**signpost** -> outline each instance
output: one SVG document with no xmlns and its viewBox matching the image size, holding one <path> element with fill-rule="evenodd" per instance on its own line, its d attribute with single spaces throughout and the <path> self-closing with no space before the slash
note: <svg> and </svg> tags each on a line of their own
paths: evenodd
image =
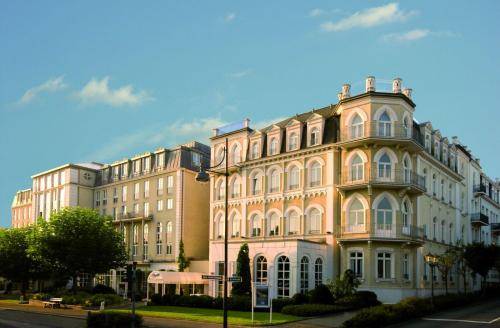
<svg viewBox="0 0 500 328">
<path fill-rule="evenodd" d="M 270 308 L 270 323 L 272 323 L 272 303 L 271 290 L 270 285 L 266 284 L 257 284 L 252 281 L 252 324 L 254 320 L 254 308 Z"/>
<path fill-rule="evenodd" d="M 222 276 L 220 275 L 202 275 L 202 279 L 207 280 L 222 280 Z"/>
<path fill-rule="evenodd" d="M 228 282 L 241 282 L 242 280 L 242 278 L 238 276 L 233 276 L 228 278 Z"/>
</svg>

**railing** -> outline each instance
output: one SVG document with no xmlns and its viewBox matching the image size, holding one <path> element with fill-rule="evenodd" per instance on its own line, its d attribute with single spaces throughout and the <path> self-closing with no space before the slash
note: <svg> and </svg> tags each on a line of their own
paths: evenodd
<svg viewBox="0 0 500 328">
<path fill-rule="evenodd" d="M 497 223 L 490 223 L 491 232 L 494 233 L 499 233 L 500 231 L 500 222 L 495 222 Z"/>
<path fill-rule="evenodd" d="M 471 214 L 471 224 L 489 225 L 489 218 L 486 214 L 482 213 L 478 212 L 480 213 L 475 213 Z"/>
<path fill-rule="evenodd" d="M 425 182 L 425 178 L 411 170 L 401 169 L 386 170 L 378 167 L 366 168 L 366 167 L 361 171 L 363 172 L 352 170 L 343 173 L 341 177 L 341 185 L 348 186 L 360 185 L 370 183 L 401 185 L 413 185 L 425 191 L 426 189 Z"/>
<path fill-rule="evenodd" d="M 407 225 L 388 223 L 371 223 L 373 224 L 349 225 L 340 226 L 337 230 L 337 237 L 344 239 L 357 239 L 370 238 L 393 239 L 416 240 L 423 240 L 425 236 L 424 228 L 413 225 Z"/>
<path fill-rule="evenodd" d="M 340 134 L 340 138 L 341 142 L 350 141 L 367 138 L 397 139 L 412 140 L 422 145 L 424 144 L 422 137 L 415 131 L 414 131 L 412 126 L 406 127 L 402 124 L 396 124 L 391 122 L 373 121 L 368 121 L 359 125 L 349 126 L 345 131 Z"/>
<path fill-rule="evenodd" d="M 139 212 L 135 212 L 119 213 L 117 216 L 117 220 L 123 220 L 140 218 L 151 219 L 153 218 L 153 214 L 147 214 L 141 211 Z"/>
<path fill-rule="evenodd" d="M 476 193 L 485 193 L 487 192 L 486 187 L 484 184 L 478 184 L 480 185 L 475 185 L 473 188 L 473 192 Z"/>
</svg>

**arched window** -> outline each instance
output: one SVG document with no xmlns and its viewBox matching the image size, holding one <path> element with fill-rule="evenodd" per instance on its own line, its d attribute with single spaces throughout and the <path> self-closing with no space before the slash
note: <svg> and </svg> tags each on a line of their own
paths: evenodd
<svg viewBox="0 0 500 328">
<path fill-rule="evenodd" d="M 289 235 L 298 234 L 300 231 L 300 221 L 298 213 L 294 210 L 293 210 L 289 212 L 287 226 L 287 232 Z"/>
<path fill-rule="evenodd" d="M 408 157 L 404 157 L 403 161 L 404 175 L 404 182 L 406 183 L 410 183 L 411 181 L 411 175 L 410 162 Z"/>
<path fill-rule="evenodd" d="M 149 225 L 146 223 L 143 228 L 143 259 L 146 260 L 148 259 L 148 255 L 149 251 L 148 252 L 149 236 Z"/>
<path fill-rule="evenodd" d="M 267 284 L 268 276 L 267 260 L 264 256 L 260 256 L 256 259 L 255 264 L 255 280 L 256 284 Z"/>
<path fill-rule="evenodd" d="M 288 150 L 294 150 L 298 149 L 298 137 L 297 133 L 293 132 L 292 132 L 289 137 L 289 145 Z"/>
<path fill-rule="evenodd" d="M 230 190 L 231 194 L 231 198 L 235 198 L 240 196 L 240 185 L 239 180 L 236 176 L 232 181 L 231 183 Z"/>
<path fill-rule="evenodd" d="M 309 218 L 307 226 L 309 228 L 308 230 L 310 234 L 317 234 L 321 233 L 321 225 L 322 227 L 321 220 L 321 215 L 320 211 L 316 208 L 312 208 L 314 209 L 311 209 L 308 216 Z"/>
<path fill-rule="evenodd" d="M 321 258 L 317 258 L 315 262 L 315 287 L 316 287 L 321 284 L 323 284 L 323 262 Z"/>
<path fill-rule="evenodd" d="M 403 233 L 408 235 L 410 233 L 411 215 L 411 210 L 410 206 L 407 201 L 404 201 L 403 204 L 402 208 L 403 222 Z"/>
<path fill-rule="evenodd" d="M 383 179 L 391 179 L 392 165 L 391 160 L 388 154 L 384 153 L 380 158 L 379 160 L 378 167 L 378 178 Z"/>
<path fill-rule="evenodd" d="M 262 176 L 261 174 L 257 172 L 258 173 L 253 173 L 250 177 L 250 191 L 251 195 L 257 195 L 261 194 L 262 180 Z"/>
<path fill-rule="evenodd" d="M 261 235 L 261 220 L 257 214 L 254 214 L 251 218 L 250 223 L 251 225 L 252 237 L 256 237 Z"/>
<path fill-rule="evenodd" d="M 322 185 L 321 184 L 321 178 L 322 168 L 320 163 L 316 161 L 311 165 L 310 170 L 310 187 L 314 187 Z"/>
<path fill-rule="evenodd" d="M 364 123 L 360 115 L 356 114 L 355 115 L 354 117 L 353 117 L 350 129 L 351 136 L 349 137 L 353 138 L 351 139 L 364 137 Z"/>
<path fill-rule="evenodd" d="M 300 293 L 305 294 L 308 292 L 309 288 L 309 259 L 305 256 L 301 258 L 300 269 Z"/>
<path fill-rule="evenodd" d="M 295 189 L 299 188 L 300 178 L 300 172 L 298 167 L 294 165 L 295 166 L 292 166 L 289 172 L 289 189 Z"/>
<path fill-rule="evenodd" d="M 223 200 L 225 197 L 225 183 L 224 179 L 220 179 L 217 184 L 216 189 L 216 200 Z"/>
<path fill-rule="evenodd" d="M 276 139 L 277 138 L 272 138 L 270 142 L 270 155 L 276 155 L 278 152 L 278 143 Z"/>
<path fill-rule="evenodd" d="M 252 142 L 252 153 L 251 151 L 252 155 L 252 159 L 256 159 L 259 158 L 259 153 L 260 153 L 259 149 L 259 145 L 258 142 L 254 142 L 253 144 Z"/>
<path fill-rule="evenodd" d="M 231 151 L 231 162 L 232 164 L 236 164 L 240 162 L 241 160 L 241 152 L 240 147 L 238 144 L 234 144 Z"/>
<path fill-rule="evenodd" d="M 132 255 L 135 256 L 136 256 L 138 251 L 139 233 L 138 226 L 139 225 L 135 224 L 133 226 L 133 238 Z"/>
<path fill-rule="evenodd" d="M 163 229 L 162 224 L 163 223 L 159 222 L 156 227 L 156 253 L 157 255 L 161 255 L 162 253 L 162 237 Z"/>
<path fill-rule="evenodd" d="M 281 256 L 278 258 L 277 265 L 277 298 L 288 298 L 290 295 L 290 262 L 287 256 Z"/>
<path fill-rule="evenodd" d="M 239 237 L 240 235 L 240 231 L 241 221 L 239 215 L 235 214 L 232 216 L 231 225 L 231 236 L 234 237 Z"/>
<path fill-rule="evenodd" d="M 270 236 L 275 236 L 279 235 L 279 215 L 273 212 L 269 217 L 268 234 Z"/>
<path fill-rule="evenodd" d="M 221 163 L 220 165 L 222 165 L 224 164 L 220 162 L 222 162 L 225 155 L 225 151 L 224 147 L 220 147 L 217 152 L 216 160 L 216 164 Z"/>
<path fill-rule="evenodd" d="M 358 155 L 360 154 L 355 154 L 351 162 L 350 172 L 351 174 L 351 181 L 362 181 L 364 178 L 364 164 L 362 158 Z"/>
<path fill-rule="evenodd" d="M 314 146 L 319 144 L 319 129 L 315 127 L 316 128 L 312 128 L 310 134 L 310 146 Z"/>
<path fill-rule="evenodd" d="M 216 239 L 220 239 L 224 237 L 225 233 L 225 226 L 224 217 L 222 214 L 218 216 L 215 222 L 215 227 Z"/>
<path fill-rule="evenodd" d="M 406 116 L 403 120 L 403 124 L 406 134 L 407 137 L 410 138 L 412 134 L 411 126 L 409 117 Z"/>
<path fill-rule="evenodd" d="M 391 204 L 387 197 L 385 197 L 379 202 L 376 212 L 377 210 L 377 230 L 382 231 L 388 231 L 392 230 L 392 226 L 393 212 Z"/>
<path fill-rule="evenodd" d="M 384 137 L 389 137 L 392 135 L 391 126 L 392 125 L 391 120 L 387 112 L 383 112 L 379 119 L 378 126 L 378 128 L 379 136 Z"/>
<path fill-rule="evenodd" d="M 274 169 L 271 173 L 270 175 L 269 192 L 278 192 L 280 189 L 280 175 L 278 170 L 276 169 Z"/>
<path fill-rule="evenodd" d="M 348 227 L 347 232 L 365 232 L 365 210 L 360 200 L 356 198 L 353 201 L 349 209 L 348 216 Z"/>
<path fill-rule="evenodd" d="M 170 221 L 168 221 L 166 226 L 166 230 L 167 234 L 168 234 L 172 233 L 173 229 L 173 223 Z"/>
</svg>

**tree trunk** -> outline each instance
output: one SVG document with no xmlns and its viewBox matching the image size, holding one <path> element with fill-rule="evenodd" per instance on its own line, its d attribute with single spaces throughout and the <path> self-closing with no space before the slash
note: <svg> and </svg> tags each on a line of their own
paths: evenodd
<svg viewBox="0 0 500 328">
<path fill-rule="evenodd" d="M 72 277 L 73 280 L 72 289 L 73 294 L 75 295 L 77 290 L 76 291 L 77 281 L 77 274 L 74 274 Z"/>
<path fill-rule="evenodd" d="M 444 276 L 445 280 L 445 295 L 448 295 L 448 274 L 447 274 Z"/>
</svg>

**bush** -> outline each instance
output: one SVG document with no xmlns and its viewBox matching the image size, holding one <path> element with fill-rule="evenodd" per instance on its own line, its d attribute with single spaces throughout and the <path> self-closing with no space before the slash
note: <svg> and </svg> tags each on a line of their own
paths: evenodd
<svg viewBox="0 0 500 328">
<path fill-rule="evenodd" d="M 132 315 L 127 313 L 94 313 L 88 312 L 87 321 L 87 328 L 129 328 L 132 321 Z M 136 314 L 134 322 L 135 327 L 139 328 L 143 327 L 143 321 L 142 316 Z"/>
<path fill-rule="evenodd" d="M 62 298 L 62 302 L 63 304 L 72 305 L 84 305 L 86 300 L 90 298 L 91 296 L 90 294 L 83 292 L 78 292 L 77 294 L 73 294 L 63 295 Z"/>
<path fill-rule="evenodd" d="M 292 296 L 293 301 L 294 299 L 294 304 L 298 304 L 296 305 L 302 304 L 309 303 L 309 299 L 308 295 L 301 293 L 296 293 L 296 294 Z"/>
<path fill-rule="evenodd" d="M 31 299 L 36 300 L 46 301 L 50 299 L 51 297 L 51 295 L 46 293 L 36 293 L 31 296 Z"/>
<path fill-rule="evenodd" d="M 116 294 L 115 290 L 111 287 L 102 284 L 98 284 L 94 286 L 92 290 L 92 294 Z"/>
<path fill-rule="evenodd" d="M 230 310 L 239 311 L 251 311 L 252 303 L 252 301 L 251 296 L 235 295 L 228 299 L 228 307 Z"/>
<path fill-rule="evenodd" d="M 272 302 L 273 311 L 277 312 L 281 312 L 282 308 L 288 305 L 295 305 L 294 300 L 291 298 L 279 298 L 277 299 L 273 299 Z"/>
<path fill-rule="evenodd" d="M 88 306 L 100 306 L 100 305 L 103 300 L 105 302 L 105 306 L 108 306 L 115 305 L 123 303 L 123 300 L 121 296 L 114 294 L 96 294 L 86 300 L 85 301 L 85 305 Z"/>
<path fill-rule="evenodd" d="M 344 307 L 352 309 L 358 309 L 378 305 L 381 303 L 377 299 L 377 295 L 370 291 L 359 291 L 354 294 L 349 296 L 344 297 L 335 301 L 336 305 L 344 306 Z"/>
<path fill-rule="evenodd" d="M 328 287 L 322 284 L 318 285 L 316 288 L 311 291 L 310 292 L 310 302 L 316 304 L 333 304 L 334 300 L 333 296 Z"/>
<path fill-rule="evenodd" d="M 151 297 L 151 305 L 157 306 L 162 305 L 163 305 L 162 295 L 160 294 L 153 294 Z"/>
<path fill-rule="evenodd" d="M 189 307 L 208 308 L 212 308 L 213 306 L 213 298 L 209 296 L 203 295 L 201 296 L 181 296 L 177 298 L 173 305 Z M 173 297 L 169 298 L 173 300 Z"/>
<path fill-rule="evenodd" d="M 318 316 L 332 313 L 341 312 L 347 310 L 343 307 L 335 305 L 323 304 L 302 304 L 300 305 L 288 305 L 284 307 L 281 311 L 281 313 L 286 314 L 297 316 L 306 317 Z"/>
</svg>

